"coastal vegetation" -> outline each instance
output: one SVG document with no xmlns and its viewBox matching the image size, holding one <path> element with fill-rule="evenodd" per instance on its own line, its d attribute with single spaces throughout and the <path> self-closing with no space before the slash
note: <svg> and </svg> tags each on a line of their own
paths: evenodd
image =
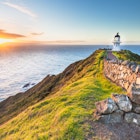
<svg viewBox="0 0 140 140">
<path fill-rule="evenodd" d="M 92 131 L 90 122 L 96 121 L 93 115 L 95 108 L 95 102 L 110 97 L 111 93 L 127 93 L 122 88 L 113 83 L 104 76 L 103 71 L 103 66 L 104 58 L 106 55 L 106 50 L 97 50 L 90 56 L 84 60 L 79 61 L 72 64 L 68 67 L 61 73 L 55 76 L 48 76 L 36 86 L 24 93 L 20 93 L 14 97 L 8 99 L 0 104 L 0 111 L 5 110 L 10 109 L 4 113 L 0 116 L 1 121 L 0 130 L 0 139 L 3 140 L 60 140 L 81 140 L 91 138 L 99 139 L 94 135 L 94 131 Z M 113 53 L 118 57 L 124 59 L 130 59 L 138 62 L 140 57 L 128 51 L 123 51 L 119 54 L 118 52 Z M 10 100 L 10 103 L 14 102 L 14 105 L 8 103 Z"/>
<path fill-rule="evenodd" d="M 117 51 L 112 53 L 119 59 L 122 60 L 126 60 L 133 61 L 139 64 L 140 64 L 140 56 L 137 54 L 130 52 L 132 51 L 126 50 L 122 50 L 118 52 Z"/>
</svg>

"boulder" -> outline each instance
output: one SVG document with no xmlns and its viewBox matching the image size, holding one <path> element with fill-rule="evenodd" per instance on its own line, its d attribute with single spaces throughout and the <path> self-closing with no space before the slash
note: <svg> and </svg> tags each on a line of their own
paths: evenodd
<svg viewBox="0 0 140 140">
<path fill-rule="evenodd" d="M 133 102 L 140 105 L 140 89 L 138 88 L 137 90 L 135 87 L 131 87 L 133 88 L 128 90 L 128 95 L 132 102 Z"/>
<path fill-rule="evenodd" d="M 134 72 L 132 75 L 133 79 L 133 81 L 136 81 L 137 76 Z"/>
<path fill-rule="evenodd" d="M 140 85 L 140 78 L 139 76 L 136 80 L 136 84 Z"/>
<path fill-rule="evenodd" d="M 122 71 L 124 67 L 121 65 L 119 69 L 121 71 Z"/>
<path fill-rule="evenodd" d="M 126 60 L 122 62 L 122 66 L 123 64 L 124 66 L 129 64 L 130 62 L 127 60 Z"/>
<path fill-rule="evenodd" d="M 137 65 L 135 72 L 137 73 L 140 72 L 140 65 Z"/>
<path fill-rule="evenodd" d="M 135 84 L 136 89 L 140 89 L 140 84 Z"/>
<path fill-rule="evenodd" d="M 112 98 L 116 103 L 118 105 L 119 109 L 125 112 L 130 112 L 132 110 L 132 106 L 131 102 L 128 97 L 128 96 L 121 94 L 112 94 Z"/>
<path fill-rule="evenodd" d="M 26 88 L 24 89 L 30 88 L 30 87 L 35 85 L 35 83 L 30 83 L 30 82 L 26 84 L 21 88 Z"/>
<path fill-rule="evenodd" d="M 31 83 L 31 85 L 35 85 L 35 83 Z"/>
<path fill-rule="evenodd" d="M 95 103 L 96 108 L 98 113 L 101 114 L 109 114 L 117 110 L 118 108 L 115 102 L 110 98 L 103 100 Z"/>
<path fill-rule="evenodd" d="M 30 86 L 31 83 L 30 82 L 26 84 L 21 88 L 26 88 Z"/>
<path fill-rule="evenodd" d="M 140 106 L 138 106 L 134 108 L 134 112 L 138 113 L 139 115 L 140 113 Z"/>
<path fill-rule="evenodd" d="M 130 75 L 128 81 L 130 82 L 128 83 L 133 83 L 134 81 L 133 77 L 134 79 L 133 75 Z"/>
<path fill-rule="evenodd" d="M 133 109 L 132 107 L 133 112 L 140 114 L 140 105 L 136 104 L 137 103 L 132 103 Z"/>
<path fill-rule="evenodd" d="M 124 60 L 118 60 L 118 64 L 121 65 L 123 61 Z"/>
<path fill-rule="evenodd" d="M 127 82 L 125 83 L 124 84 L 124 88 L 127 90 L 129 86 L 129 83 Z"/>
<path fill-rule="evenodd" d="M 138 114 L 130 112 L 131 113 L 126 113 L 124 116 L 124 120 L 128 123 L 134 123 L 138 125 L 140 125 L 140 114 Z"/>
<path fill-rule="evenodd" d="M 131 62 L 126 65 L 127 68 L 131 68 L 132 65 L 137 65 L 135 62 Z"/>
<path fill-rule="evenodd" d="M 123 116 L 124 112 L 120 110 L 117 110 L 111 114 L 106 115 L 102 115 L 98 118 L 98 122 L 99 121 L 103 123 L 118 123 L 123 122 Z"/>
<path fill-rule="evenodd" d="M 130 67 L 133 72 L 137 71 L 136 70 L 137 65 L 131 65 L 131 67 Z"/>
</svg>

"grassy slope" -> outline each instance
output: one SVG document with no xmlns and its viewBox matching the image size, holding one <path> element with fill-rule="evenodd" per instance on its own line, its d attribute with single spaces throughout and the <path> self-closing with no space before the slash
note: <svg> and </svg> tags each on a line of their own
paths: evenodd
<svg viewBox="0 0 140 140">
<path fill-rule="evenodd" d="M 109 81 L 104 77 L 102 69 L 103 69 L 103 57 L 106 53 L 102 50 L 97 50 L 93 55 L 88 58 L 84 60 L 78 65 L 77 70 L 71 79 L 67 81 L 67 82 L 59 91 L 54 94 L 50 94 L 44 99 L 35 105 L 31 106 L 14 118 L 8 122 L 0 126 L 0 139 L 2 140 L 6 139 L 7 140 L 24 140 L 22 139 L 29 140 L 71 140 L 73 139 L 78 140 L 82 140 L 87 137 L 94 132 L 90 132 L 90 125 L 87 120 L 94 120 L 93 116 L 94 108 L 95 108 L 94 103 L 99 100 L 109 97 L 112 92 L 123 93 L 122 89 Z"/>
<path fill-rule="evenodd" d="M 123 60 L 135 61 L 136 63 L 140 64 L 140 56 L 136 54 L 131 52 L 132 51 L 127 50 L 123 50 L 118 52 L 113 52 L 114 55 L 120 59 Z"/>
</svg>

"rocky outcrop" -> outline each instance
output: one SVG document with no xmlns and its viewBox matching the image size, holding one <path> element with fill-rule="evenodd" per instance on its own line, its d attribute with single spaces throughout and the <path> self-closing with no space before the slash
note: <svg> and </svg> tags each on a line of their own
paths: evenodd
<svg viewBox="0 0 140 140">
<path fill-rule="evenodd" d="M 106 123 L 119 123 L 121 122 L 134 123 L 138 125 L 140 125 L 140 105 L 136 103 L 133 102 L 127 95 L 119 94 L 112 94 L 112 98 L 109 98 L 105 100 L 101 101 L 95 103 L 96 109 L 95 113 L 94 114 L 95 118 L 101 122 Z"/>
</svg>

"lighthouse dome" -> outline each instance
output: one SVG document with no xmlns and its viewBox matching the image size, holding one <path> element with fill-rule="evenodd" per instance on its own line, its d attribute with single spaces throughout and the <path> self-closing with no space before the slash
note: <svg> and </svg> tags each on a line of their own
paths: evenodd
<svg viewBox="0 0 140 140">
<path fill-rule="evenodd" d="M 115 34 L 115 39 L 116 37 L 120 38 L 120 36 L 118 32 L 116 36 Z"/>
</svg>

